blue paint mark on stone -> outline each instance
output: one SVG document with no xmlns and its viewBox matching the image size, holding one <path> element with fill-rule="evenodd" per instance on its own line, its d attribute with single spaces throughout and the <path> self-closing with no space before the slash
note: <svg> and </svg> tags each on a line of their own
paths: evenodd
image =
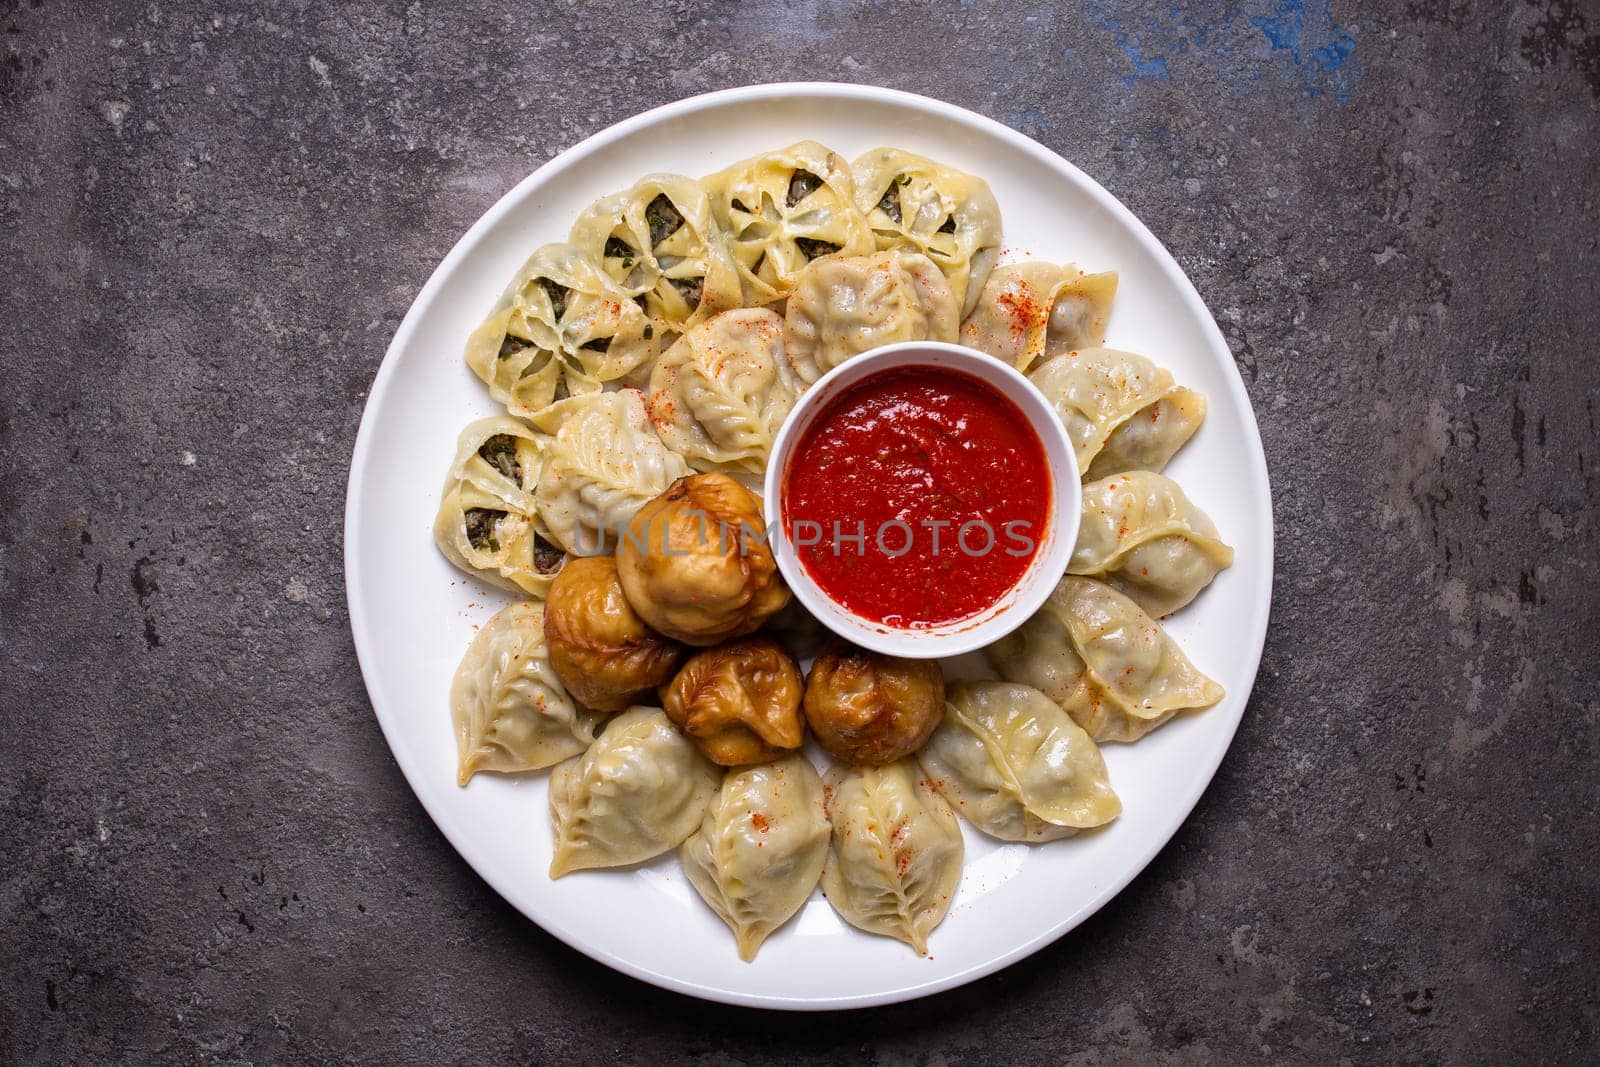
<svg viewBox="0 0 1600 1067">
<path fill-rule="evenodd" d="M 1252 17 L 1251 23 L 1262 31 L 1275 51 L 1287 51 L 1302 81 L 1302 92 L 1308 97 L 1314 99 L 1331 90 L 1340 104 L 1348 102 L 1351 81 L 1342 70 L 1357 45 L 1354 35 L 1334 21 L 1328 0 L 1276 0 L 1269 15 Z"/>
</svg>

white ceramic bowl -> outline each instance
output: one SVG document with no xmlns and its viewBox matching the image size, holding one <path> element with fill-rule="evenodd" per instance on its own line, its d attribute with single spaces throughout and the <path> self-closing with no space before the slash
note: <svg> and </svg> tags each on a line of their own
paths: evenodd
<svg viewBox="0 0 1600 1067">
<path fill-rule="evenodd" d="M 803 394 L 777 434 L 764 480 L 764 504 L 771 532 L 770 541 L 782 574 L 801 604 L 834 633 L 860 646 L 891 655 L 918 658 L 948 658 L 989 645 L 1011 632 L 1039 609 L 1064 572 L 1080 525 L 1081 491 L 1073 449 L 1056 414 L 1040 392 L 1013 368 L 976 350 L 943 342 L 919 341 L 888 345 L 853 358 L 825 375 Z M 1037 435 L 1046 455 L 1052 490 L 1045 531 L 1027 570 L 1012 588 L 981 613 L 927 629 L 898 628 L 861 617 L 831 598 L 815 581 L 794 550 L 784 520 L 783 495 L 794 448 L 829 402 L 853 385 L 884 372 L 919 367 L 961 372 L 992 386 L 1022 411 Z"/>
</svg>

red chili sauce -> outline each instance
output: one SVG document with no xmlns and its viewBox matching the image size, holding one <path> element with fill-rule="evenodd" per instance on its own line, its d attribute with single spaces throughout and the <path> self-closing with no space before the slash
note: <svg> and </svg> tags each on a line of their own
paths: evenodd
<svg viewBox="0 0 1600 1067">
<path fill-rule="evenodd" d="M 932 368 L 904 368 L 873 375 L 843 390 L 812 420 L 792 453 L 783 493 L 783 527 L 807 572 L 827 596 L 861 618 L 900 629 L 929 629 L 976 615 L 992 605 L 1023 577 L 1044 536 L 1051 508 L 1052 486 L 1045 450 L 1022 411 L 998 390 L 969 374 Z"/>
</svg>

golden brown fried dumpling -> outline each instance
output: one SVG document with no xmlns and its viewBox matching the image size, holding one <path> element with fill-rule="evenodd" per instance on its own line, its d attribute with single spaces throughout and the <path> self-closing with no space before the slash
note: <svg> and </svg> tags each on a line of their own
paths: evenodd
<svg viewBox="0 0 1600 1067">
<path fill-rule="evenodd" d="M 693 655 L 660 694 L 666 713 L 712 762 L 729 767 L 771 760 L 803 744 L 805 726 L 800 709 L 804 682 L 797 664 L 776 640 L 760 634 L 721 644 Z"/>
<path fill-rule="evenodd" d="M 603 197 L 591 204 L 573 225 L 569 242 L 592 257 L 619 287 L 642 306 L 658 334 L 679 333 L 719 311 L 740 306 L 741 290 L 737 269 L 714 222 L 704 184 L 694 179 L 674 174 L 650 174 L 626 190 Z"/>
<path fill-rule="evenodd" d="M 798 272 L 811 262 L 829 255 L 865 255 L 875 250 L 874 237 L 866 219 L 856 205 L 854 183 L 846 160 L 815 141 L 802 141 L 788 147 L 743 160 L 705 179 L 714 214 L 740 271 L 746 306 L 765 304 L 786 296 Z"/>
<path fill-rule="evenodd" d="M 691 645 L 706 646 L 753 631 L 788 602 L 789 596 L 765 537 L 765 527 L 759 499 L 727 474 L 709 473 L 681 478 L 635 513 L 617 549 L 619 574 L 627 599 L 650 627 L 670 637 Z"/>
<path fill-rule="evenodd" d="M 911 249 L 926 255 L 946 275 L 961 315 L 969 314 L 997 258 L 1001 242 L 1001 217 L 999 207 L 985 180 L 900 149 L 879 147 L 858 157 L 852 165 L 858 207 L 867 215 L 878 249 Z"/>
<path fill-rule="evenodd" d="M 842 918 L 859 929 L 904 941 L 921 955 L 928 955 L 927 937 L 947 914 L 960 881 L 964 848 L 961 830 L 949 805 L 927 782 L 914 760 L 906 759 L 885 766 L 833 767 L 824 778 L 833 835 L 822 878 L 824 895 Z"/>
<path fill-rule="evenodd" d="M 1026 371 L 1040 359 L 1103 344 L 1118 277 L 1114 271 L 1088 275 L 1070 264 L 1058 265 L 1041 261 L 1029 261 L 995 268 L 961 327 L 961 342 Z"/>
<path fill-rule="evenodd" d="M 821 779 L 804 756 L 792 755 L 776 761 L 728 772 L 699 829 L 684 843 L 679 854 L 686 875 L 698 893 L 735 933 L 741 958 L 750 962 L 766 938 L 798 912 L 817 885 L 825 861 L 830 835 Z"/>
<path fill-rule="evenodd" d="M 537 603 L 522 602 L 501 610 L 479 631 L 467 649 L 454 676 L 450 696 L 453 722 L 458 748 L 458 784 L 464 785 L 479 771 L 510 773 L 541 769 L 582 752 L 594 739 L 598 716 L 576 704 L 563 687 L 550 662 L 544 636 L 543 608 Z"/>
<path fill-rule="evenodd" d="M 621 589 L 614 556 L 574 558 L 563 570 L 547 595 L 544 625 L 550 660 L 568 693 L 588 708 L 614 712 L 637 702 L 670 678 L 685 653 L 683 646 L 649 629 L 631 608 Z"/>
<path fill-rule="evenodd" d="M 807 681 L 803 705 L 807 723 L 824 749 L 834 758 L 852 764 L 885 765 L 915 752 L 939 724 L 944 713 L 944 678 L 938 661 L 894 657 L 839 643 L 815 659 Z"/>
</svg>

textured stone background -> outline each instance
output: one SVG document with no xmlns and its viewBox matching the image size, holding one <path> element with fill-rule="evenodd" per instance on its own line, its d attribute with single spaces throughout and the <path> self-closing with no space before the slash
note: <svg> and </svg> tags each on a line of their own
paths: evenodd
<svg viewBox="0 0 1600 1067">
<path fill-rule="evenodd" d="M 488 1060 L 973 1062 L 1590 1060 L 1600 1042 L 1600 903 L 1597 466 L 1600 5 L 1578 2 L 1248 0 L 1233 6 L 1085 0 L 1056 9 L 799 4 L 249 3 L 80 4 L 0 1 L 0 1061 Z M 405 786 L 370 714 L 347 629 L 339 546 L 346 467 L 365 392 L 402 312 L 444 251 L 512 183 L 562 147 L 655 103 L 718 87 L 785 78 L 858 79 L 928 93 L 998 118 L 1066 154 L 1132 207 L 1174 251 L 1223 325 L 1256 406 L 1277 491 L 1279 570 L 1266 660 L 1238 741 L 1193 818 L 1143 876 L 1088 924 L 1031 960 L 958 992 L 894 1009 L 810 1019 L 705 1006 L 613 975 L 522 921 L 456 857 Z"/>
</svg>

